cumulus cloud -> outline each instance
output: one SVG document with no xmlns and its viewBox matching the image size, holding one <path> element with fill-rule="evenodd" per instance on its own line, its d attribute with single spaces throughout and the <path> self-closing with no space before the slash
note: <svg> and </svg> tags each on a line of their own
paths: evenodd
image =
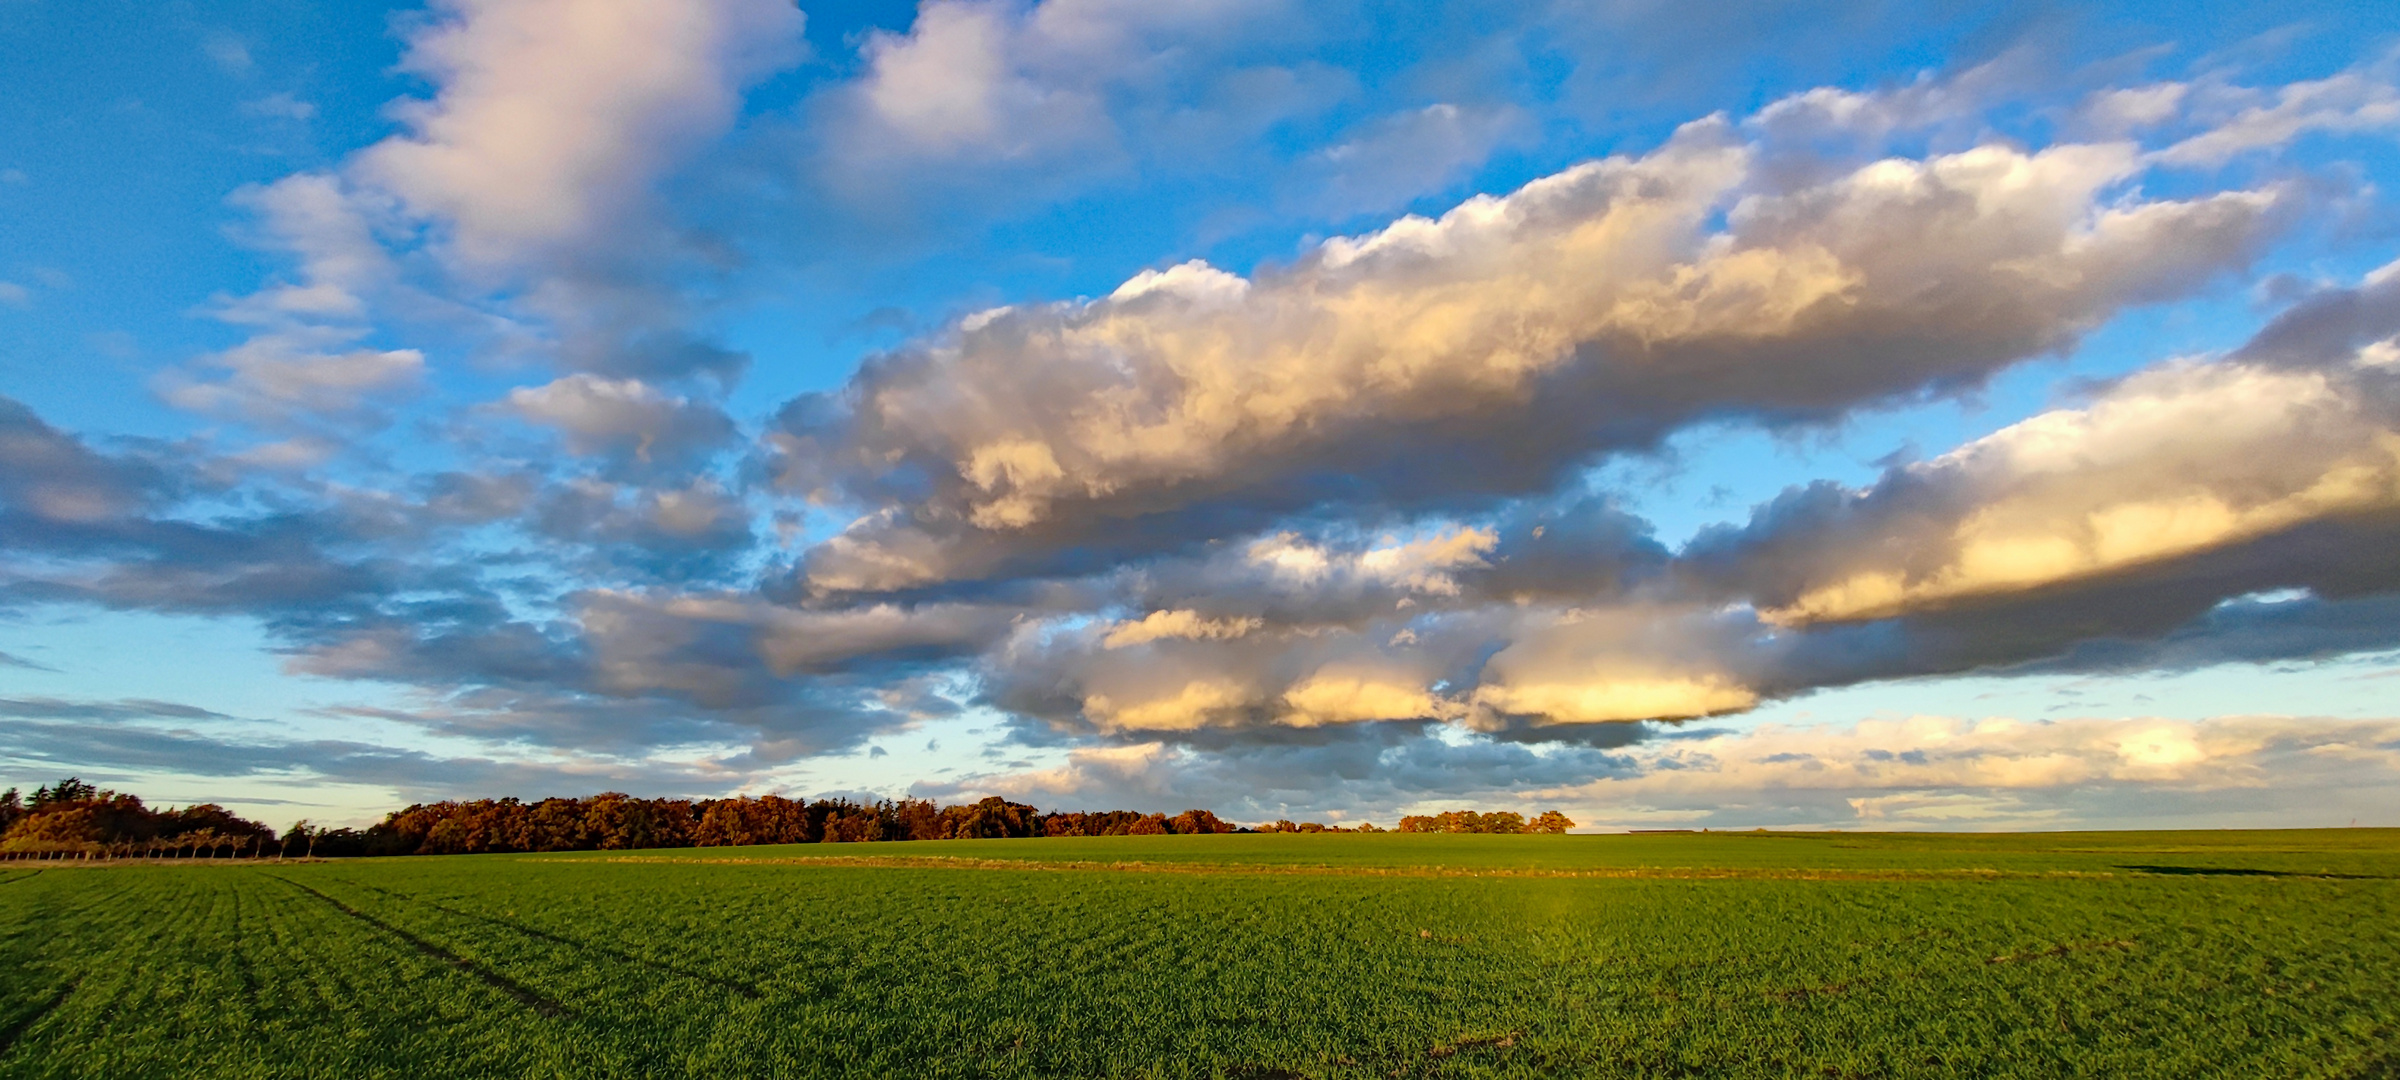
<svg viewBox="0 0 2400 1080">
<path fill-rule="evenodd" d="M 2334 656 L 2400 644 L 2380 617 L 2400 579 L 2400 381 L 2383 354 L 2400 321 L 2400 275 L 2378 272 L 2359 288 L 2322 294 L 2271 322 L 2251 343 L 2218 360 L 2171 360 L 2094 391 L 2091 403 L 2040 414 L 1856 491 L 1825 483 L 1795 489 L 1757 510 L 1748 526 L 1712 528 L 1674 554 L 1606 502 L 1528 500 L 1491 516 L 1369 538 L 1284 531 L 1211 545 L 1204 555 L 1146 560 L 1106 581 L 1100 594 L 1132 609 L 1112 622 L 1059 614 L 1035 619 L 985 662 L 993 702 L 1064 731 L 1191 737 L 1377 721 L 1448 722 L 1512 739 L 1587 739 L 1595 725 L 1740 713 L 1765 700 L 1869 680 L 1993 669 L 2142 669 Z"/>
<path fill-rule="evenodd" d="M 2119 190 L 2141 167 L 2131 144 L 2062 145 L 2031 152 L 1995 145 L 1920 160 L 1886 159 L 1831 180 L 1784 191 L 1750 170 L 1755 153 L 1725 121 L 1704 120 L 1649 154 L 1587 163 L 1502 197 L 1476 197 L 1436 220 L 1408 218 L 1371 235 L 1331 239 L 1290 268 L 1242 278 L 1196 264 L 1141 277 L 1104 300 L 992 311 L 866 369 L 832 402 L 794 406 L 784 424 L 788 487 L 884 505 L 809 555 L 809 578 L 824 590 L 892 590 L 1055 566 L 1057 551 L 1133 555 L 1256 525 L 1328 499 L 1429 509 L 1542 489 L 1602 453 L 1646 448 L 1680 426 L 1708 417 L 1825 418 L 1862 403 L 1976 382 L 2004 365 L 2063 346 L 2125 305 L 2171 296 L 2246 262 L 2287 197 L 2271 189 L 2146 201 Z"/>
</svg>

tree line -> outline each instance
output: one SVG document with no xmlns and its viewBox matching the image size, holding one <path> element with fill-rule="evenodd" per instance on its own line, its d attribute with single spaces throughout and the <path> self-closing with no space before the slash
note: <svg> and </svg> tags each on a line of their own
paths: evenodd
<svg viewBox="0 0 2400 1080">
<path fill-rule="evenodd" d="M 1529 821 L 1515 812 L 1478 813 L 1473 811 L 1456 811 L 1427 816 L 1405 816 L 1399 822 L 1394 831 L 1408 833 L 1553 834 L 1564 834 L 1577 824 L 1559 811 L 1550 810 Z"/>
<path fill-rule="evenodd" d="M 367 828 L 318 828 L 303 820 L 281 833 L 212 804 L 153 811 L 137 798 L 69 778 L 22 799 L 14 787 L 0 794 L 0 858 L 104 858 L 335 857 L 564 851 L 989 838 L 1206 834 L 1244 832 L 1378 832 L 1372 823 L 1344 827 L 1284 820 L 1253 829 L 1225 821 L 1206 809 L 1172 815 L 1134 811 L 1053 812 L 995 797 L 953 806 L 914 798 L 863 803 L 842 798 L 801 800 L 771 795 L 717 799 L 643 798 L 612 792 L 585 798 L 451 800 L 410 806 Z M 1574 824 L 1554 810 L 1528 822 L 1519 814 L 1460 812 L 1402 819 L 1397 832 L 1563 832 Z"/>
<path fill-rule="evenodd" d="M 53 785 L 38 788 L 26 799 L 13 786 L 0 794 L 0 858 L 227 858 L 281 851 L 281 838 L 272 827 L 242 818 L 213 803 L 155 811 L 136 796 L 107 791 L 72 777 Z"/>
</svg>

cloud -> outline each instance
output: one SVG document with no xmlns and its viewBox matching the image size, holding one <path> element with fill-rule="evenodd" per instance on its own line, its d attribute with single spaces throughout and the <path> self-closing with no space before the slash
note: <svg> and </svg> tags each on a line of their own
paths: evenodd
<svg viewBox="0 0 2400 1080">
<path fill-rule="evenodd" d="M 297 98 L 288 92 L 278 92 L 265 97 L 244 102 L 241 107 L 243 112 L 255 116 L 296 121 L 307 121 L 315 116 L 317 109 L 314 104 Z"/>
<path fill-rule="evenodd" d="M 2193 822 L 2323 826 L 2358 818 L 2390 820 L 2381 795 L 2400 774 L 2400 722 L 2275 716 L 2230 717 L 2199 721 L 2135 717 L 2028 721 L 1921 716 L 1833 725 L 1665 732 L 1642 725 L 1616 725 L 1624 737 L 1614 745 L 1547 750 L 1488 740 L 1444 741 L 1391 725 L 1329 730 L 1318 743 L 1200 749 L 1142 742 L 1074 750 L 1062 766 L 918 786 L 918 793 L 952 798 L 988 792 L 1063 808 L 1212 806 L 1242 821 L 1280 817 L 1391 822 L 1400 814 L 1459 808 L 1562 809 L 1588 829 L 1658 826 L 1981 829 Z"/>
<path fill-rule="evenodd" d="M 419 350 L 362 348 L 334 351 L 348 334 L 262 334 L 211 359 L 210 364 L 230 372 L 220 381 L 203 381 L 183 372 L 170 372 L 156 383 L 163 399 L 180 409 L 272 425 L 299 417 L 380 424 L 389 402 L 416 390 L 425 378 L 426 363 Z"/>
<path fill-rule="evenodd" d="M 780 0 L 594 2 L 590 0 L 443 0 L 436 17 L 412 32 L 403 67 L 440 87 L 433 99 L 404 102 L 394 113 L 408 130 L 359 154 L 348 167 L 354 176 L 398 197 L 414 213 L 444 224 L 445 251 L 470 269 L 498 270 L 553 256 L 647 237 L 625 233 L 628 214 L 637 216 L 661 173 L 726 129 L 739 107 L 742 88 L 800 57 L 803 14 Z"/>
<path fill-rule="evenodd" d="M 1101 640 L 1102 648 L 1116 649 L 1164 639 L 1215 639 L 1238 638 L 1260 627 L 1263 621 L 1255 618 L 1210 619 L 1188 609 L 1154 611 L 1140 619 L 1121 622 L 1111 627 Z"/>
<path fill-rule="evenodd" d="M 811 241 L 848 234 L 851 260 L 886 258 L 895 243 L 916 247 L 1138 176 L 1153 180 L 1204 176 L 1221 185 L 1287 173 L 1292 155 L 1274 147 L 1281 127 L 1323 119 L 1357 91 L 1357 78 L 1319 53 L 1344 34 L 1338 12 L 1276 0 L 1216 0 L 1165 6 L 1104 0 L 939 0 L 921 5 L 905 32 L 872 31 L 858 42 L 858 74 L 815 93 L 803 111 L 808 124 L 785 139 L 828 204 Z"/>
<path fill-rule="evenodd" d="M 0 503 L 10 515 L 22 514 L 44 523 L 87 523 L 122 518 L 155 506 L 176 493 L 177 486 L 166 470 L 138 458 L 110 456 L 90 449 L 82 440 L 54 428 L 20 402 L 0 396 Z"/>
<path fill-rule="evenodd" d="M 2215 361 L 2171 360 L 2095 390 L 2090 404 L 2045 412 L 1856 491 L 1825 483 L 1796 488 L 1757 510 L 1748 526 L 1711 528 L 1673 554 L 1606 501 L 1528 499 L 1489 518 L 1440 521 L 1377 537 L 1286 530 L 1210 545 L 1204 555 L 1147 559 L 1093 582 L 1098 594 L 1073 604 L 1123 604 L 1128 614 L 1097 623 L 1077 614 L 1038 615 L 983 663 L 989 701 L 1060 732 L 1196 739 L 1211 731 L 1272 740 L 1277 730 L 1374 721 L 1449 722 L 1510 739 L 1582 739 L 1603 724 L 1741 713 L 1763 701 L 1861 681 L 1989 670 L 2139 670 L 2338 656 L 2400 645 L 2383 614 L 2400 581 L 2400 372 L 2383 356 L 2400 323 L 2400 275 L 2378 271 L 2357 289 L 2326 292 L 2271 321 L 2252 342 Z"/>
<path fill-rule="evenodd" d="M 676 226 L 655 188 L 732 126 L 746 88 L 802 55 L 801 12 L 783 0 L 533 0 L 446 0 L 412 29 L 401 67 L 435 84 L 433 97 L 396 102 L 391 111 L 403 130 L 325 171 L 303 172 L 234 196 L 259 222 L 256 244 L 297 257 L 300 277 L 217 303 L 218 318 L 256 329 L 250 342 L 160 379 L 160 391 L 177 406 L 267 425 L 380 420 L 360 402 L 414 382 L 423 354 L 411 348 L 357 348 L 379 317 L 398 316 L 503 354 L 546 356 L 561 368 L 660 378 L 738 375 L 747 359 L 691 333 L 690 274 L 723 262 L 727 251 Z M 306 119 L 314 107 L 276 94 L 247 106 L 257 114 Z"/>
<path fill-rule="evenodd" d="M 1311 185 L 1316 205 L 1332 217 L 1396 209 L 1465 178 L 1498 148 L 1522 137 L 1532 118 L 1514 106 L 1479 106 L 1438 103 L 1380 118 L 1346 140 L 1316 153 L 1314 163 L 1324 172 L 1321 183 Z"/>
<path fill-rule="evenodd" d="M 583 581 L 660 578 L 674 580 L 706 579 L 723 573 L 745 556 L 754 541 L 748 508 L 739 497 L 712 480 L 698 479 L 681 486 L 642 487 L 579 477 L 552 485 L 534 501 L 526 525 L 532 533 L 547 540 L 589 545 L 600 557 L 583 565 L 564 568 Z"/>
<path fill-rule="evenodd" d="M 287 789 L 325 784 L 363 784 L 410 799 L 487 798 L 501 791 L 535 799 L 551 795 L 588 795 L 597 790 L 629 790 L 643 795 L 716 794 L 741 783 L 747 776 L 710 763 L 617 759 L 591 754 L 564 761 L 431 753 L 418 749 L 336 740 L 281 740 L 221 737 L 185 730 L 135 726 L 96 727 L 85 723 L 0 720 L 0 758 L 22 765 L 70 770 L 107 782 L 113 776 L 148 779 L 162 774 L 206 778 L 259 778 Z"/>
<path fill-rule="evenodd" d="M 1569 814 L 1588 824 L 1606 822 L 1892 828 L 2059 828 L 2099 821 L 2134 825 L 2177 820 L 2332 825 L 2370 809 L 2371 793 L 2400 770 L 2400 722 L 2258 715 L 2195 721 L 2138 717 L 2027 721 L 1922 716 L 1811 727 L 1768 726 L 1644 744 L 1624 752 L 1634 766 L 1623 774 L 1543 793 L 1567 803 Z"/>
<path fill-rule="evenodd" d="M 1861 404 L 1970 384 L 2022 358 L 2061 348 L 2123 306 L 2175 295 L 2245 261 L 2274 226 L 2285 196 L 2272 189 L 2146 201 L 2118 192 L 2140 169 L 2131 145 L 2061 145 L 2030 153 L 1996 145 L 1918 160 L 1890 159 L 1789 191 L 1750 171 L 1755 152 L 1723 120 L 1696 121 L 1651 154 L 1586 163 L 1502 197 L 1476 197 L 1437 219 L 1406 218 L 1375 234 L 1329 240 L 1291 267 L 1243 279 L 1196 263 L 1135 279 L 1107 299 L 992 311 L 864 369 L 835 399 L 795 404 L 782 424 L 786 488 L 878 507 L 808 556 L 808 576 L 821 590 L 882 591 L 1056 568 L 1061 552 L 1122 558 L 1253 527 L 1327 500 L 1425 510 L 1532 492 L 1611 451 L 1639 450 L 1701 418 L 1824 419 Z"/>
<path fill-rule="evenodd" d="M 838 95 L 848 156 L 874 158 L 1030 158 L 1096 144 L 1108 149 L 1122 136 L 1115 113 L 1127 91 L 1160 93 L 1168 82 L 1207 71 L 1194 60 L 1217 55 L 1229 42 L 1258 34 L 1259 24 L 1283 22 L 1286 5 L 1270 0 L 1223 0 L 1166 8 L 1134 3 L 1024 3 L 937 0 L 923 5 L 906 34 L 872 31 L 859 47 L 866 70 Z"/>
<path fill-rule="evenodd" d="M 2295 82 L 2271 90 L 2217 85 L 2203 88 L 2201 108 L 2217 114 L 2209 127 L 2158 152 L 2154 157 L 2163 164 L 2182 166 L 2217 166 L 2245 153 L 2281 146 L 2314 131 L 2337 134 L 2400 130 L 2400 88 L 2392 81 L 2400 56 L 2387 56 L 2381 60 L 2319 80 Z"/>
<path fill-rule="evenodd" d="M 256 65 L 247 43 L 241 36 L 228 31 L 211 31 L 203 36 L 201 43 L 203 53 L 220 68 L 231 74 L 242 75 L 251 72 Z"/>
<path fill-rule="evenodd" d="M 2266 538 L 2316 521 L 2400 512 L 2400 405 L 2389 380 L 2361 371 L 2276 369 L 2230 363 L 2170 365 L 2140 373 L 2114 386 L 2090 407 L 2045 412 L 1929 462 L 1898 469 L 1869 490 L 1852 493 L 1825 486 L 1793 491 L 1762 511 L 1742 533 L 1711 536 L 1703 554 L 1740 578 L 1770 621 L 1791 625 L 1879 618 L 2135 571 L 2173 559 Z"/>
<path fill-rule="evenodd" d="M 136 720 L 233 720 L 237 718 L 221 713 L 184 704 L 147 699 L 126 699 L 108 702 L 70 701 L 46 698 L 0 698 L 0 716 L 19 719 L 114 722 Z"/>
<path fill-rule="evenodd" d="M 1374 820 L 1388 828 L 1401 813 L 1458 808 L 1534 808 L 1535 793 L 1585 782 L 1630 767 L 1614 747 L 1564 747 L 1542 752 L 1523 746 L 1479 740 L 1458 744 L 1423 736 L 1418 726 L 1371 724 L 1297 732 L 1292 742 L 1191 747 L 1155 741 L 1076 748 L 1059 767 L 915 785 L 911 792 L 921 797 L 969 798 L 990 793 L 1065 810 L 1207 807 L 1238 821 L 1263 822 L 1286 816 L 1331 821 Z M 1651 734 L 1638 725 L 1618 725 L 1623 747 Z"/>
<path fill-rule="evenodd" d="M 188 367 L 162 370 L 152 386 L 170 406 L 277 429 L 335 426 L 377 426 L 388 421 L 390 404 L 419 388 L 427 372 L 423 354 L 417 349 L 362 347 L 359 342 L 374 333 L 368 321 L 371 297 L 394 288 L 400 271 L 375 235 L 377 207 L 328 173 L 304 173 L 238 191 L 231 201 L 257 214 L 256 244 L 297 258 L 300 280 L 273 282 L 244 297 L 218 297 L 212 313 L 220 320 L 252 330 L 249 340 Z"/>
<path fill-rule="evenodd" d="M 554 428 L 564 435 L 569 451 L 581 455 L 612 455 L 645 465 L 676 465 L 704 457 L 728 445 L 736 434 L 733 421 L 713 405 L 666 393 L 635 379 L 613 380 L 577 373 L 542 386 L 513 389 L 505 398 L 505 407 L 527 422 Z"/>
<path fill-rule="evenodd" d="M 0 667 L 47 672 L 57 672 L 56 668 L 4 652 L 0 652 Z"/>
</svg>

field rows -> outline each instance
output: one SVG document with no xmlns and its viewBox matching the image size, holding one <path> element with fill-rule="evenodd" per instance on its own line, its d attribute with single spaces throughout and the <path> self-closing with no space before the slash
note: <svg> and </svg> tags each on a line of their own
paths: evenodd
<svg viewBox="0 0 2400 1080">
<path fill-rule="evenodd" d="M 324 863 L 0 870 L 0 1076 L 736 1076 L 2376 1076 L 2400 1063 L 2400 886 L 2391 852 L 2337 851 L 2308 872 L 2187 858 L 2189 872 L 2037 873 L 1811 880 L 1779 871 L 1726 877 L 1058 872 L 1035 868 L 803 865 L 785 848 L 751 864 L 493 856 Z M 1056 849 L 1052 862 L 1159 862 L 1182 839 Z M 1510 860 L 1486 838 L 1432 847 L 1454 865 Z M 1292 848 L 1255 847 L 1261 865 L 1292 864 Z"/>
</svg>

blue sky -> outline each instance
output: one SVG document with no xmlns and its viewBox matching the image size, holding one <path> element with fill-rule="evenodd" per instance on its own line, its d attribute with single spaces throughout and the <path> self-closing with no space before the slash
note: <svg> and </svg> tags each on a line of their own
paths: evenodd
<svg viewBox="0 0 2400 1080">
<path fill-rule="evenodd" d="M 2043 11 L 1952 5 L 1403 5 L 1067 0 L 791 7 L 777 0 L 465 0 L 397 7 L 5 0 L 0 23 L 0 773 L 27 787 L 71 772 L 165 800 L 351 822 L 408 801 L 479 794 L 838 792 L 1358 820 L 1438 808 L 1565 808 L 1589 825 L 1908 827 L 2393 824 L 2400 525 L 2400 234 L 2387 189 L 2400 168 L 2400 14 L 2362 5 L 2118 5 Z"/>
</svg>

